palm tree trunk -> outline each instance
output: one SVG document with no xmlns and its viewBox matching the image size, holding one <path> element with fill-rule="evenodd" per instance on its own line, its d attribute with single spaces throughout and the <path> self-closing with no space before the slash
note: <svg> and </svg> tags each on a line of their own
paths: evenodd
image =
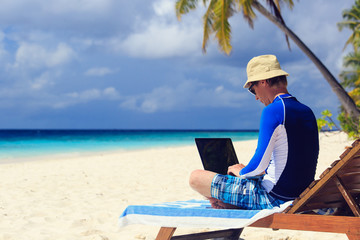
<svg viewBox="0 0 360 240">
<path fill-rule="evenodd" d="M 339 83 L 336 79 L 324 65 L 305 44 L 300 40 L 298 36 L 294 33 L 284 24 L 279 21 L 265 8 L 256 0 L 253 0 L 252 6 L 278 27 L 295 42 L 295 43 L 310 59 L 316 66 L 330 85 L 333 91 L 337 96 L 345 110 L 349 115 L 349 116 L 354 117 L 358 119 L 360 116 L 360 112 L 353 100 Z"/>
</svg>

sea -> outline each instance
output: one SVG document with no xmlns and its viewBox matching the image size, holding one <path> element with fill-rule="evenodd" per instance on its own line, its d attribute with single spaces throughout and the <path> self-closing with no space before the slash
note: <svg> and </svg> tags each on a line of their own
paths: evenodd
<svg viewBox="0 0 360 240">
<path fill-rule="evenodd" d="M 194 138 L 230 138 L 234 141 L 240 141 L 257 139 L 258 135 L 258 131 L 254 130 L 106 130 L 102 129 L 94 130 L 79 130 L 63 129 L 59 130 L 51 129 L 17 129 L 15 130 L 0 130 L 0 163 L 29 159 L 33 159 L 39 156 L 68 153 L 76 153 L 103 152 L 115 150 L 134 150 L 161 147 L 168 147 L 192 145 L 195 144 Z"/>
</svg>

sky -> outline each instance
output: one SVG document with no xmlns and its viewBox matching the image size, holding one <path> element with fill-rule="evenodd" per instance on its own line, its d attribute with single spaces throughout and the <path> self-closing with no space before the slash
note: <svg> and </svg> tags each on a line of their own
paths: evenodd
<svg viewBox="0 0 360 240">
<path fill-rule="evenodd" d="M 185 14 L 179 22 L 175 15 L 175 0 L 0 0 L 0 129 L 44 128 L 61 129 L 258 129 L 263 105 L 242 87 L 246 79 L 246 64 L 252 57 L 264 54 L 275 54 L 278 58 L 282 68 L 290 74 L 288 78 L 288 91 L 300 101 L 311 107 L 318 119 L 322 111 L 328 109 L 337 117 L 340 103 L 326 81 L 314 65 L 290 39 L 291 52 L 287 47 L 284 35 L 280 30 L 257 12 L 254 29 L 250 28 L 239 13 L 231 18 L 233 52 L 228 56 L 220 51 L 215 40 L 211 36 L 206 55 L 202 51 L 202 16 L 205 12 L 201 0 L 198 10 Z M 341 21 L 343 10 L 351 8 L 354 0 L 321 0 L 305 1 L 296 1 L 292 11 L 283 5 L 282 11 L 285 22 L 319 58 L 337 79 L 342 69 L 342 58 L 350 48 L 343 49 L 350 34 L 347 30 L 339 31 L 336 24 Z"/>
</svg>

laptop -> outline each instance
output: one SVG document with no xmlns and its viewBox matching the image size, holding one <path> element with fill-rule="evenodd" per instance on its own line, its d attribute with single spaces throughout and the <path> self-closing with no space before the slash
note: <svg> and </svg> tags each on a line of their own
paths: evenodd
<svg viewBox="0 0 360 240">
<path fill-rule="evenodd" d="M 204 169 L 221 174 L 226 175 L 229 166 L 236 164 L 238 164 L 238 160 L 231 140 L 230 138 L 195 138 L 195 142 L 197 146 L 202 162 Z"/>
</svg>

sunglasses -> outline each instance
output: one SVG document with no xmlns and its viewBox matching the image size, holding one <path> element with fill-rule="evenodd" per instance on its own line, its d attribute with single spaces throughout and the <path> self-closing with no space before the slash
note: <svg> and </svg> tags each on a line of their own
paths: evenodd
<svg viewBox="0 0 360 240">
<path fill-rule="evenodd" d="M 248 89 L 249 92 L 255 96 L 256 96 L 256 93 L 254 89 L 253 88 L 253 87 L 256 83 L 257 82 L 253 82 Z"/>
</svg>

